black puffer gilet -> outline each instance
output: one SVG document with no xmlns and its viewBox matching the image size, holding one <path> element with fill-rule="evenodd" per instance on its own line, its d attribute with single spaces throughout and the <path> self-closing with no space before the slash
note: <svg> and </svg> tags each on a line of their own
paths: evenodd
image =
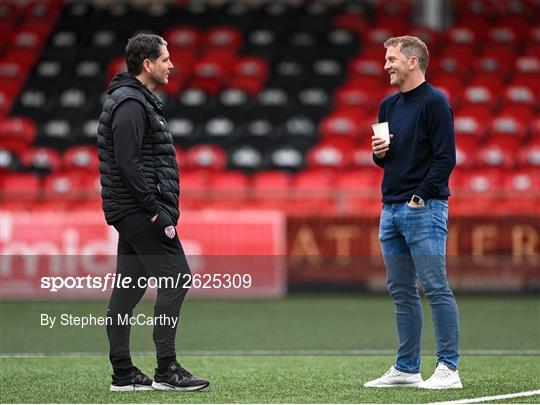
<svg viewBox="0 0 540 405">
<path fill-rule="evenodd" d="M 178 201 L 179 197 L 179 181 L 178 168 L 172 136 L 162 115 L 163 111 L 163 104 L 156 96 L 131 75 L 127 73 L 120 73 L 113 80 L 108 90 L 99 121 L 97 141 L 99 155 L 102 192 L 102 205 L 106 220 L 108 224 L 116 223 L 128 215 L 141 211 L 135 199 L 130 193 L 121 178 L 116 164 L 112 131 L 112 123 L 115 110 L 125 101 L 131 99 L 137 100 L 144 106 L 148 118 L 141 148 L 144 175 L 149 189 L 154 192 L 161 209 L 165 210 L 176 225 L 179 217 Z"/>
</svg>

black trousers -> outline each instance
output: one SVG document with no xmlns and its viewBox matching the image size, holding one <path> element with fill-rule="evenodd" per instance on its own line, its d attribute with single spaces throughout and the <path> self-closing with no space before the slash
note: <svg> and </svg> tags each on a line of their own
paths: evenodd
<svg viewBox="0 0 540 405">
<path fill-rule="evenodd" d="M 190 278 L 191 274 L 184 252 L 176 232 L 173 239 L 166 235 L 162 220 L 152 223 L 142 212 L 128 216 L 114 225 L 119 234 L 116 277 L 130 277 L 132 281 L 128 288 L 114 288 L 108 306 L 107 315 L 112 322 L 106 326 L 110 347 L 109 356 L 113 369 L 124 369 L 132 367 L 129 344 L 130 340 L 130 324 L 124 325 L 118 321 L 118 317 L 132 316 L 133 310 L 145 293 L 147 287 L 141 287 L 139 279 L 152 276 L 157 278 L 166 277 L 180 278 L 178 285 L 163 285 L 158 287 L 153 317 L 157 319 L 163 315 L 171 319 L 176 319 L 176 326 L 156 324 L 153 331 L 153 338 L 155 343 L 158 366 L 166 360 L 176 360 L 175 339 L 180 309 L 188 289 L 185 285 Z"/>
</svg>

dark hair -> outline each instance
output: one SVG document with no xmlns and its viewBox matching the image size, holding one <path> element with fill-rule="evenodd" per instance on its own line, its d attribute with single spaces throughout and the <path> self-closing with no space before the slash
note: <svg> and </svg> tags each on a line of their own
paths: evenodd
<svg viewBox="0 0 540 405">
<path fill-rule="evenodd" d="M 153 34 L 140 33 L 129 39 L 125 49 L 125 59 L 128 72 L 133 75 L 138 75 L 141 73 L 143 66 L 143 60 L 148 59 L 155 61 L 160 55 L 161 51 L 160 46 L 166 46 L 167 42 L 160 36 Z"/>
</svg>

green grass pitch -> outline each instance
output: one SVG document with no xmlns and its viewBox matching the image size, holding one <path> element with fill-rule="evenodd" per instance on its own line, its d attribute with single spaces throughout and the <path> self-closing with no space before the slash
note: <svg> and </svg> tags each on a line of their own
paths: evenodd
<svg viewBox="0 0 540 405">
<path fill-rule="evenodd" d="M 58 327 L 48 329 L 39 325 L 39 313 L 104 314 L 105 302 L 2 302 L 0 313 L 0 403 L 27 402 L 130 403 L 421 403 L 506 394 L 540 389 L 540 302 L 537 297 L 458 297 L 462 329 L 462 361 L 459 369 L 465 389 L 439 392 L 428 392 L 415 389 L 364 389 L 362 383 L 385 372 L 393 361 L 396 344 L 393 307 L 389 297 L 358 295 L 320 296 L 296 295 L 283 300 L 235 301 L 187 300 L 184 306 L 177 342 L 179 361 L 196 374 L 211 380 L 211 387 L 198 393 L 167 393 L 161 392 L 109 393 L 110 369 L 107 357 L 107 342 L 104 327 Z M 135 364 L 151 376 L 155 365 L 151 327 L 133 327 L 132 346 Z M 425 378 L 434 370 L 433 335 L 428 306 L 425 306 L 422 373 Z M 507 399 L 503 403 L 539 403 L 538 396 Z M 144 301 L 137 308 L 137 313 L 152 314 L 152 301 Z"/>
</svg>

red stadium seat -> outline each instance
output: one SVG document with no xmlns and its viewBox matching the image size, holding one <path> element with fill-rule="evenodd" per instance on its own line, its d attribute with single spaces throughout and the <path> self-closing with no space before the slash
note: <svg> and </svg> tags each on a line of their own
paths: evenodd
<svg viewBox="0 0 540 405">
<path fill-rule="evenodd" d="M 473 51 L 468 48 L 457 48 L 455 49 L 448 49 L 438 58 L 434 64 L 437 70 L 443 74 L 447 74 L 458 75 L 462 81 L 466 82 L 470 77 L 472 69 L 474 57 Z"/>
<path fill-rule="evenodd" d="M 536 97 L 534 93 L 535 88 L 531 86 L 521 85 L 511 85 L 506 87 L 503 96 L 503 106 L 515 105 L 524 106 L 528 107 L 532 109 L 540 102 Z"/>
<path fill-rule="evenodd" d="M 291 183 L 291 177 L 286 172 L 280 171 L 263 171 L 255 174 L 253 178 L 253 188 L 256 193 L 266 193 L 270 194 L 276 191 L 285 191 L 290 189 Z"/>
<path fill-rule="evenodd" d="M 515 69 L 516 75 L 522 75 L 529 78 L 529 80 L 534 82 L 538 84 L 540 81 L 540 56 L 536 55 L 527 55 L 516 58 L 515 63 Z"/>
<path fill-rule="evenodd" d="M 345 29 L 350 30 L 356 32 L 361 37 L 367 30 L 369 25 L 366 17 L 362 15 L 354 13 L 348 12 L 337 13 L 332 22 L 333 27 Z"/>
<path fill-rule="evenodd" d="M 185 49 L 195 52 L 204 42 L 204 35 L 197 30 L 196 28 L 187 26 L 183 27 L 178 27 L 173 27 L 164 33 L 164 39 L 167 41 L 169 50 Z"/>
<path fill-rule="evenodd" d="M 209 173 L 205 170 L 192 170 L 188 171 L 180 171 L 180 188 L 182 193 L 186 195 L 191 199 L 197 197 L 201 198 L 206 196 L 209 191 Z"/>
<path fill-rule="evenodd" d="M 487 41 L 498 46 L 504 46 L 515 47 L 520 44 L 521 38 L 520 32 L 512 26 L 506 25 L 491 27 L 486 33 L 486 41 Z"/>
<path fill-rule="evenodd" d="M 236 206 L 245 203 L 245 199 L 247 198 L 249 187 L 249 178 L 244 172 L 230 172 L 215 172 L 210 177 L 210 195 L 214 200 L 219 201 L 220 205 L 227 206 Z"/>
<path fill-rule="evenodd" d="M 5 60 L 0 62 L 0 80 L 9 80 L 14 81 L 23 82 L 26 76 L 26 67 L 21 65 L 18 61 Z"/>
<path fill-rule="evenodd" d="M 396 31 L 391 27 L 376 27 L 368 30 L 364 35 L 365 38 L 368 45 L 378 45 L 380 48 L 388 38 L 393 37 L 397 35 L 397 31 Z M 382 59 L 384 57 L 384 48 L 380 49 Z"/>
<path fill-rule="evenodd" d="M 358 56 L 349 61 L 348 66 L 348 77 L 352 79 L 365 77 L 371 77 L 379 81 L 380 81 L 384 78 L 386 78 L 387 74 L 384 70 L 384 54 L 383 57 L 372 57 Z"/>
<path fill-rule="evenodd" d="M 509 86 L 526 86 L 532 89 L 536 95 L 540 94 L 540 76 L 537 81 L 533 74 L 532 75 L 515 73 L 510 81 Z"/>
<path fill-rule="evenodd" d="M 255 200 L 254 204 L 260 208 L 279 208 L 285 210 L 287 209 L 290 200 L 291 184 L 291 177 L 286 172 L 278 171 L 264 171 L 256 173 L 253 177 L 253 184 L 252 189 Z"/>
<path fill-rule="evenodd" d="M 20 30 L 12 35 L 11 42 L 11 47 L 16 48 L 20 48 L 24 49 L 31 50 L 37 53 L 39 52 L 46 38 L 39 30 L 28 27 Z"/>
<path fill-rule="evenodd" d="M 8 94 L 4 89 L 0 89 L 0 119 L 7 114 L 7 113 L 11 108 L 13 101 L 14 97 Z"/>
<path fill-rule="evenodd" d="M 502 182 L 503 191 L 505 197 L 503 201 L 503 211 L 505 215 L 512 214 L 521 215 L 524 213 L 536 213 L 540 212 L 540 176 L 538 171 L 523 170 L 505 173 Z"/>
<path fill-rule="evenodd" d="M 491 76 L 496 76 L 504 78 L 504 79 L 508 78 L 512 68 L 508 63 L 505 63 L 498 58 L 492 55 L 482 55 L 482 56 L 474 58 L 473 64 L 474 72 L 474 77 Z"/>
<path fill-rule="evenodd" d="M 63 167 L 66 171 L 77 170 L 98 172 L 99 168 L 99 162 L 97 148 L 88 146 L 76 146 L 70 148 L 64 152 L 62 159 Z"/>
<path fill-rule="evenodd" d="M 185 154 L 184 161 L 184 167 L 191 169 L 207 169 L 215 171 L 223 171 L 226 167 L 227 159 L 225 151 L 220 147 L 212 145 L 199 145 L 191 147 Z"/>
<path fill-rule="evenodd" d="M 33 143 L 37 133 L 36 126 L 32 120 L 23 118 L 4 117 L 6 118 L 0 118 L 0 147 L 11 150 L 20 155 Z"/>
<path fill-rule="evenodd" d="M 376 14 L 375 26 L 381 29 L 388 29 L 394 32 L 407 32 L 409 28 L 409 25 L 406 18 L 402 15 L 384 15 Z M 405 4 L 403 3 L 395 2 L 392 4 Z M 382 3 L 377 4 L 384 4 L 384 2 L 380 2 Z"/>
<path fill-rule="evenodd" d="M 335 112 L 325 117 L 320 123 L 320 132 L 323 137 L 327 137 L 338 136 L 347 137 L 354 140 L 360 138 L 364 133 L 366 129 L 360 125 L 358 118 L 355 114 L 350 114 Z"/>
<path fill-rule="evenodd" d="M 492 119 L 494 115 L 490 108 L 485 105 L 475 104 L 473 105 L 469 104 L 456 109 L 456 117 L 466 116 L 464 117 L 472 117 L 478 122 L 482 124 L 480 130 L 482 134 L 483 133 L 490 128 Z"/>
<path fill-rule="evenodd" d="M 194 77 L 191 83 L 192 87 L 200 88 L 211 94 L 217 94 L 221 88 L 222 88 L 227 84 L 230 79 L 231 70 L 231 66 L 223 63 L 215 59 L 209 58 L 203 59 L 196 62 L 193 69 Z"/>
<path fill-rule="evenodd" d="M 325 168 L 339 170 L 347 169 L 351 164 L 352 158 L 352 149 L 348 148 L 342 148 L 334 144 L 329 144 L 321 143 L 310 149 L 307 155 L 307 163 L 309 168 Z"/>
<path fill-rule="evenodd" d="M 502 78 L 496 75 L 491 75 L 479 74 L 481 75 L 476 75 L 472 78 L 470 82 L 470 86 L 482 86 L 487 88 L 491 91 L 493 95 L 500 95 L 505 87 L 505 85 Z"/>
<path fill-rule="evenodd" d="M 61 166 L 61 160 L 59 152 L 56 149 L 44 147 L 38 147 L 26 150 L 21 157 L 21 160 L 24 168 L 33 170 L 54 171 L 59 170 Z"/>
<path fill-rule="evenodd" d="M 263 58 L 255 57 L 250 57 L 246 56 L 238 59 L 235 62 L 233 73 L 235 77 L 242 77 L 257 78 L 263 81 L 267 79 L 268 73 L 268 67 L 266 62 Z"/>
<path fill-rule="evenodd" d="M 81 199 L 84 190 L 83 175 L 79 172 L 64 172 L 62 173 L 52 173 L 45 178 L 44 189 L 44 195 L 48 201 L 62 201 L 77 200 Z"/>
<path fill-rule="evenodd" d="M 337 179 L 336 188 L 339 192 L 347 213 L 355 215 L 362 214 L 360 215 L 376 216 L 380 215 L 381 208 L 380 199 L 380 192 L 383 170 L 376 168 L 364 168 L 340 173 Z"/>
<path fill-rule="evenodd" d="M 491 91 L 488 87 L 480 85 L 473 84 L 463 89 L 463 92 L 461 96 L 462 105 L 463 109 L 470 105 L 478 105 L 476 104 L 484 105 L 490 109 L 494 109 L 499 103 L 499 99 L 498 94 Z"/>
<path fill-rule="evenodd" d="M 197 59 L 197 56 L 195 52 L 189 49 L 177 48 L 169 49 L 170 59 L 174 66 L 172 73 L 175 75 L 179 75 L 184 78 L 190 78 L 193 72 L 193 67 Z"/>
<path fill-rule="evenodd" d="M 534 118 L 535 114 L 534 108 L 532 106 L 524 104 L 503 104 L 503 106 L 500 110 L 498 114 L 502 116 L 509 116 L 513 117 L 523 124 L 524 128 L 526 132 L 525 135 L 528 133 L 529 123 Z"/>
<path fill-rule="evenodd" d="M 520 140 L 516 137 L 504 135 L 492 135 L 487 143 L 478 148 L 478 162 L 485 166 L 497 167 L 509 169 L 513 168 L 516 164 L 518 152 L 520 145 Z"/>
<path fill-rule="evenodd" d="M 25 201 L 38 199 L 40 190 L 40 182 L 39 177 L 34 174 L 28 173 L 4 173 L 0 181 L 2 198 L 2 200 L 25 200 Z"/>
<path fill-rule="evenodd" d="M 467 48 L 473 50 L 478 46 L 479 40 L 474 30 L 468 27 L 464 26 L 454 26 L 449 28 L 446 32 L 445 38 L 445 42 L 448 48 L 461 48 L 459 49 Z"/>
<path fill-rule="evenodd" d="M 206 44 L 207 48 L 224 48 L 229 49 L 237 53 L 241 47 L 243 42 L 242 33 L 234 27 L 222 26 L 220 27 L 215 27 L 211 29 L 206 32 Z"/>
<path fill-rule="evenodd" d="M 454 197 L 452 201 L 451 209 L 453 214 L 464 215 L 475 215 L 489 212 L 494 213 L 499 206 L 502 200 L 501 191 L 501 178 L 502 170 L 490 168 L 473 171 L 457 171 L 450 176 L 450 184 Z"/>
<path fill-rule="evenodd" d="M 532 26 L 528 27 L 529 29 L 529 31 L 527 37 L 531 43 L 540 44 L 540 26 L 536 25 L 537 26 Z"/>
<path fill-rule="evenodd" d="M 252 96 L 256 95 L 260 92 L 264 85 L 264 80 L 259 77 L 235 76 L 229 81 L 228 87 L 242 90 Z"/>
<path fill-rule="evenodd" d="M 476 14 L 466 13 L 467 14 L 462 14 L 458 20 L 458 26 L 471 29 L 475 34 L 475 38 L 477 43 L 481 44 L 485 38 L 485 34 L 490 27 L 490 24 L 486 18 L 486 15 L 483 13 Z M 467 5 L 474 3 L 475 2 L 466 2 Z"/>
<path fill-rule="evenodd" d="M 480 145 L 477 138 L 469 136 L 456 135 L 456 165 L 458 168 L 469 169 L 476 167 L 477 161 L 476 157 L 478 154 L 480 149 Z"/>
<path fill-rule="evenodd" d="M 474 114 L 467 114 L 467 107 L 464 107 L 462 112 L 455 114 L 454 123 L 454 128 L 456 136 L 461 138 L 470 137 L 477 139 L 480 139 L 484 137 L 487 131 L 486 121 L 488 123 L 491 119 L 490 113 L 488 116 L 480 118 Z"/>
<path fill-rule="evenodd" d="M 337 187 L 352 194 L 356 194 L 365 198 L 373 198 L 374 194 L 377 194 L 376 198 L 380 198 L 379 192 L 383 174 L 383 170 L 377 167 L 367 168 L 368 167 L 345 171 L 344 171 L 337 176 L 336 183 Z"/>
<path fill-rule="evenodd" d="M 312 170 L 308 170 L 297 173 L 292 180 L 292 186 L 296 192 L 302 193 L 312 191 L 321 190 L 328 191 L 334 183 L 334 176 L 332 170 L 322 169 L 316 169 Z"/>
<path fill-rule="evenodd" d="M 408 27 L 408 32 L 410 32 L 410 35 L 415 36 L 421 39 L 428 47 L 428 49 L 440 49 L 441 35 L 437 30 L 432 29 L 428 27 Z"/>
<path fill-rule="evenodd" d="M 257 94 L 263 86 L 268 76 L 268 67 L 264 59 L 256 57 L 243 57 L 238 59 L 234 62 L 233 75 L 232 79 L 230 81 L 229 86 L 233 88 L 238 88 L 243 90 L 252 95 Z"/>
<path fill-rule="evenodd" d="M 367 110 L 373 110 L 378 103 L 374 101 L 375 96 L 369 91 L 354 87 L 344 86 L 336 91 L 334 97 L 334 103 L 336 110 L 351 110 L 363 113 Z"/>
<path fill-rule="evenodd" d="M 480 56 L 491 57 L 495 59 L 503 65 L 508 65 L 509 59 L 507 58 L 512 58 L 512 61 L 516 56 L 517 50 L 511 47 L 506 47 L 496 43 L 487 42 L 484 47 Z"/>
<path fill-rule="evenodd" d="M 80 182 L 81 186 L 80 185 L 81 198 L 88 200 L 99 200 L 101 203 L 101 187 L 100 176 L 99 172 L 88 172 L 82 174 Z"/>
<path fill-rule="evenodd" d="M 370 136 L 366 136 L 358 142 L 354 148 L 352 158 L 352 163 L 354 167 L 363 168 L 372 168 L 376 167 L 376 166 L 373 160 L 373 155 Z"/>
<path fill-rule="evenodd" d="M 375 97 L 383 97 L 389 94 L 394 93 L 398 90 L 389 86 L 389 81 L 382 80 L 371 76 L 363 76 L 357 75 L 351 77 L 341 88 L 354 89 L 359 89 L 368 92 Z M 380 101 L 378 98 L 377 100 L 373 100 L 373 102 L 378 104 Z"/>
<path fill-rule="evenodd" d="M 491 132 L 492 136 L 501 135 L 523 138 L 526 134 L 527 126 L 528 122 L 524 122 L 517 118 L 511 115 L 500 115 L 493 119 L 491 126 Z"/>
<path fill-rule="evenodd" d="M 540 138 L 540 117 L 537 117 L 531 124 L 531 131 L 533 138 L 534 139 L 539 140 Z"/>
<path fill-rule="evenodd" d="M 373 43 L 365 43 L 357 57 L 360 58 L 360 57 L 367 60 L 379 60 L 381 65 L 384 66 L 385 54 L 386 50 L 384 48 L 381 44 Z"/>
<path fill-rule="evenodd" d="M 333 195 L 335 184 L 335 178 L 332 170 L 324 169 L 314 169 L 300 172 L 295 175 L 292 180 L 292 194 L 293 198 L 290 204 L 290 210 L 296 213 L 305 215 L 316 212 L 320 214 L 322 212 L 331 212 L 335 210 L 335 198 Z"/>
<path fill-rule="evenodd" d="M 519 152 L 519 163 L 522 168 L 539 172 L 540 170 L 540 133 L 531 139 L 527 144 L 522 146 Z"/>
</svg>

